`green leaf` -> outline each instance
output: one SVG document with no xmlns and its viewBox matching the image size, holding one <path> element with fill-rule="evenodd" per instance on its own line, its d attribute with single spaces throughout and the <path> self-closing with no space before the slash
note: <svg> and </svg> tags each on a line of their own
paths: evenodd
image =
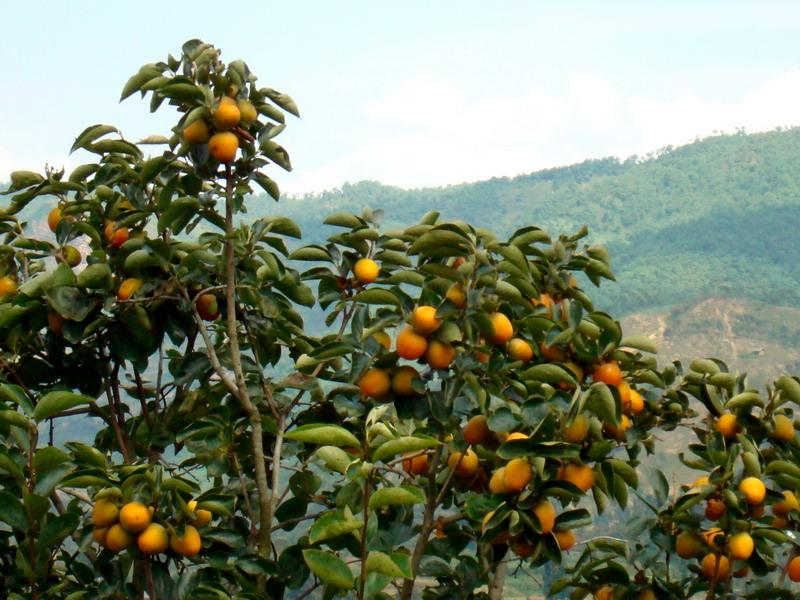
<svg viewBox="0 0 800 600">
<path fill-rule="evenodd" d="M 332 262 L 332 257 L 326 249 L 320 246 L 305 246 L 294 251 L 289 255 L 289 259 L 293 260 L 308 261 L 323 261 Z"/>
<path fill-rule="evenodd" d="M 312 572 L 322 581 L 328 585 L 343 589 L 349 589 L 353 587 L 354 581 L 353 575 L 345 562 L 334 553 L 313 549 L 306 549 L 302 551 L 304 561 Z"/>
<path fill-rule="evenodd" d="M 518 246 L 509 244 L 505 245 L 493 244 L 490 249 L 495 250 L 501 254 L 523 274 L 529 273 L 530 268 L 527 259 Z"/>
<path fill-rule="evenodd" d="M 374 572 L 394 578 L 401 577 L 411 579 L 411 574 L 403 570 L 388 554 L 378 551 L 370 551 L 367 557 L 365 567 L 367 572 Z"/>
<path fill-rule="evenodd" d="M 153 266 L 157 266 L 161 263 L 158 258 L 148 250 L 142 248 L 132 252 L 126 257 L 123 268 L 127 272 L 136 272 Z"/>
<path fill-rule="evenodd" d="M 556 520 L 556 525 L 557 529 L 562 530 L 571 529 L 590 525 L 592 521 L 590 512 L 585 509 L 576 509 L 572 510 L 567 510 L 559 514 Z"/>
<path fill-rule="evenodd" d="M 271 88 L 263 88 L 261 91 L 273 102 L 278 106 L 295 116 L 299 118 L 299 110 L 296 104 L 289 95 L 280 92 Z"/>
<path fill-rule="evenodd" d="M 93 263 L 84 268 L 77 276 L 76 284 L 80 287 L 91 289 L 97 289 L 110 290 L 113 284 L 113 277 L 111 269 L 109 265 L 105 263 Z"/>
<path fill-rule="evenodd" d="M 255 176 L 256 183 L 270 196 L 277 202 L 280 198 L 280 190 L 278 184 L 268 176 L 261 173 L 256 173 Z"/>
<path fill-rule="evenodd" d="M 522 295 L 518 288 L 507 281 L 501 280 L 496 282 L 495 291 L 499 297 L 512 302 L 518 302 L 522 300 Z"/>
<path fill-rule="evenodd" d="M 297 239 L 301 239 L 302 235 L 300 227 L 293 221 L 287 218 L 278 216 L 269 216 L 259 219 L 253 226 L 254 230 L 257 225 L 263 225 L 263 231 L 283 235 Z"/>
<path fill-rule="evenodd" d="M 80 148 L 86 148 L 93 142 L 103 136 L 118 131 L 115 127 L 108 125 L 96 124 L 86 128 L 76 139 L 70 150 L 71 153 Z"/>
<path fill-rule="evenodd" d="M 73 170 L 69 177 L 69 181 L 75 183 L 80 183 L 86 180 L 89 176 L 97 171 L 99 167 L 99 165 L 92 163 L 80 165 Z"/>
<path fill-rule="evenodd" d="M 288 172 L 292 171 L 291 161 L 288 153 L 284 148 L 274 141 L 269 139 L 266 139 L 261 142 L 259 146 L 262 152 L 271 160 L 276 164 Z"/>
<path fill-rule="evenodd" d="M 286 125 L 282 123 L 280 124 L 267 123 L 263 127 L 259 133 L 258 136 L 259 141 L 266 139 L 271 139 L 277 137 L 285 129 Z"/>
<path fill-rule="evenodd" d="M 23 306 L 15 304 L 2 304 L 0 307 L 0 328 L 11 326 L 17 322 L 31 309 L 30 306 Z"/>
<path fill-rule="evenodd" d="M 8 454 L 3 451 L 0 451 L 0 474 L 4 471 L 17 482 L 22 483 L 25 481 L 25 475 L 20 467 Z"/>
<path fill-rule="evenodd" d="M 34 407 L 32 402 L 21 387 L 13 384 L 4 383 L 0 383 L 0 399 L 20 406 L 25 414 L 31 416 L 33 413 Z"/>
<path fill-rule="evenodd" d="M 56 269 L 52 272 L 52 277 L 49 283 L 49 287 L 54 288 L 60 286 L 74 286 L 76 283 L 76 277 L 72 269 L 66 264 L 63 263 L 58 265 Z"/>
<path fill-rule="evenodd" d="M 345 342 L 333 341 L 328 343 L 324 344 L 317 348 L 309 354 L 310 357 L 318 361 L 322 361 L 353 353 L 353 345 Z"/>
<path fill-rule="evenodd" d="M 28 418 L 23 414 L 13 410 L 0 410 L 0 422 L 26 430 L 28 430 L 32 425 Z"/>
<path fill-rule="evenodd" d="M 785 544 L 791 541 L 794 537 L 791 538 L 782 531 L 776 529 L 765 527 L 757 527 L 752 530 L 752 534 L 754 538 L 761 538 L 766 539 L 775 544 Z"/>
<path fill-rule="evenodd" d="M 7 492 L 0 492 L 0 520 L 6 523 L 14 529 L 21 531 L 27 531 L 29 526 L 26 512 L 21 502 L 16 498 Z"/>
<path fill-rule="evenodd" d="M 589 392 L 589 397 L 585 405 L 586 409 L 598 416 L 602 421 L 613 424 L 619 424 L 619 418 L 617 408 L 617 404 L 614 397 L 606 384 L 598 382 L 591 385 Z"/>
<path fill-rule="evenodd" d="M 106 455 L 93 447 L 79 442 L 67 442 L 66 446 L 73 454 L 77 462 L 82 465 L 86 465 L 95 467 L 104 471 L 108 466 L 108 461 Z"/>
<path fill-rule="evenodd" d="M 328 216 L 323 222 L 324 224 L 334 226 L 352 229 L 359 227 L 365 226 L 366 222 L 362 219 L 350 213 L 340 212 Z"/>
<path fill-rule="evenodd" d="M 286 433 L 284 438 L 303 442 L 322 445 L 328 445 L 342 447 L 360 447 L 360 442 L 353 434 L 341 426 L 328 424 L 306 424 Z"/>
<path fill-rule="evenodd" d="M 353 458 L 340 448 L 335 446 L 323 446 L 314 451 L 314 456 L 322 461 L 322 463 L 329 469 L 344 474 L 353 460 Z"/>
<path fill-rule="evenodd" d="M 128 79 L 121 93 L 120 102 L 124 100 L 137 91 L 139 91 L 144 84 L 152 79 L 161 76 L 162 70 L 154 65 L 146 65 L 140 69 L 137 73 Z"/>
<path fill-rule="evenodd" d="M 163 95 L 169 98 L 173 98 L 185 102 L 202 102 L 205 98 L 205 94 L 201 88 L 191 83 L 173 83 L 160 88 L 159 92 Z"/>
<path fill-rule="evenodd" d="M 554 364 L 546 364 L 536 365 L 527 369 L 521 373 L 522 378 L 527 381 L 538 381 L 548 383 L 565 383 L 573 386 L 578 385 L 573 373 L 565 367 Z"/>
<path fill-rule="evenodd" d="M 795 463 L 784 460 L 776 460 L 770 462 L 767 466 L 765 471 L 767 475 L 773 475 L 777 473 L 786 474 L 796 478 L 800 479 L 800 466 L 796 465 Z"/>
<path fill-rule="evenodd" d="M 775 383 L 776 387 L 791 400 L 796 404 L 800 404 L 800 383 L 798 383 L 796 379 L 787 375 L 781 375 Z"/>
<path fill-rule="evenodd" d="M 47 296 L 53 309 L 66 319 L 77 322 L 81 322 L 98 306 L 100 301 L 96 298 L 86 296 L 84 292 L 79 288 L 71 286 L 61 286 L 50 288 L 47 293 Z"/>
<path fill-rule="evenodd" d="M 64 463 L 38 475 L 35 487 L 34 492 L 43 498 L 46 499 L 67 476 L 75 470 L 74 464 L 70 463 Z"/>
<path fill-rule="evenodd" d="M 363 521 L 350 515 L 346 515 L 339 511 L 325 513 L 314 522 L 309 532 L 309 543 L 314 544 L 335 537 L 360 530 L 363 526 Z"/>
<path fill-rule="evenodd" d="M 21 190 L 41 183 L 45 181 L 44 177 L 38 173 L 30 171 L 15 171 L 10 174 L 11 186 L 3 193 L 8 193 Z"/>
<path fill-rule="evenodd" d="M 545 458 L 556 458 L 563 459 L 578 458 L 580 455 L 580 445 L 572 444 L 566 442 L 556 441 L 537 442 L 532 439 L 521 439 L 507 442 L 501 445 L 497 452 L 498 456 L 505 459 L 509 459 L 524 456 L 531 456 Z"/>
<path fill-rule="evenodd" d="M 157 156 L 147 160 L 142 164 L 141 171 L 141 179 L 142 183 L 146 183 L 154 179 L 165 167 L 170 162 L 162 156 Z"/>
<path fill-rule="evenodd" d="M 712 375 L 716 374 L 720 372 L 720 367 L 715 361 L 708 359 L 695 359 L 690 364 L 690 370 L 698 373 Z"/>
<path fill-rule="evenodd" d="M 46 272 L 40 273 L 32 277 L 19 287 L 19 293 L 30 297 L 39 297 L 43 293 L 43 289 L 49 285 L 55 271 Z"/>
<path fill-rule="evenodd" d="M 170 143 L 170 139 L 165 136 L 159 135 L 150 135 L 141 139 L 136 142 L 137 145 L 166 145 Z"/>
<path fill-rule="evenodd" d="M 754 406 L 764 407 L 764 402 L 758 392 L 747 391 L 736 395 L 728 400 L 725 404 L 726 409 L 733 411 L 747 408 L 748 409 Z"/>
<path fill-rule="evenodd" d="M 285 117 L 283 113 L 277 108 L 271 105 L 272 104 L 263 103 L 257 105 L 258 112 L 279 123 L 285 123 Z"/>
<path fill-rule="evenodd" d="M 451 252 L 458 254 L 469 249 L 471 246 L 470 240 L 464 235 L 448 229 L 435 229 L 425 233 L 415 240 L 409 249 L 408 254 L 413 255 L 428 251 L 435 251 L 435 253 L 447 253 Z"/>
<path fill-rule="evenodd" d="M 402 486 L 382 488 L 375 491 L 370 497 L 368 505 L 370 510 L 374 510 L 386 506 L 402 505 L 425 504 L 425 496 L 422 490 L 414 486 L 404 485 Z"/>
<path fill-rule="evenodd" d="M 612 458 L 605 461 L 609 463 L 616 474 L 627 483 L 627 485 L 634 489 L 638 487 L 638 475 L 634 467 L 621 460 Z"/>
<path fill-rule="evenodd" d="M 657 348 L 655 344 L 648 336 L 642 335 L 625 336 L 620 342 L 619 345 L 625 347 L 631 347 L 649 353 L 657 353 Z"/>
<path fill-rule="evenodd" d="M 199 200 L 193 197 L 182 197 L 173 201 L 170 205 L 159 218 L 157 227 L 159 233 L 163 233 L 166 229 L 171 229 L 173 233 L 180 233 L 189 222 L 197 213 L 200 207 Z"/>
<path fill-rule="evenodd" d="M 187 494 L 193 494 L 197 492 L 199 488 L 195 482 L 179 477 L 166 477 L 161 484 L 161 489 L 165 491 L 170 491 L 175 490 L 184 492 Z"/>
<path fill-rule="evenodd" d="M 34 419 L 39 422 L 76 406 L 93 402 L 94 398 L 85 395 L 64 391 L 56 391 L 45 394 L 36 405 L 33 415 Z"/>
<path fill-rule="evenodd" d="M 378 447 L 375 451 L 372 458 L 373 462 L 377 462 L 396 455 L 408 453 L 435 447 L 439 444 L 438 440 L 432 437 L 420 435 L 418 436 L 405 436 L 385 442 Z"/>
<path fill-rule="evenodd" d="M 136 145 L 124 140 L 108 139 L 110 140 L 100 140 L 86 147 L 86 149 L 94 153 L 101 155 L 118 153 L 129 155 L 136 158 L 140 158 L 142 153 Z"/>
<path fill-rule="evenodd" d="M 59 546 L 64 539 L 76 530 L 80 522 L 80 515 L 77 513 L 70 512 L 62 515 L 49 515 L 37 541 L 39 548 L 49 550 Z"/>
<path fill-rule="evenodd" d="M 352 299 L 353 301 L 373 305 L 400 305 L 400 299 L 392 292 L 386 289 L 380 288 L 371 288 L 355 295 Z"/>
</svg>

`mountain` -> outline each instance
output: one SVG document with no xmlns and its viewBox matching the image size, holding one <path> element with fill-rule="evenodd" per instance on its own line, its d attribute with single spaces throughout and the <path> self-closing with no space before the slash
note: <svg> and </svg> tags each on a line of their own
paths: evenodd
<svg viewBox="0 0 800 600">
<path fill-rule="evenodd" d="M 601 307 L 626 314 L 654 307 L 688 303 L 710 297 L 744 297 L 777 305 L 800 306 L 800 244 L 795 236 L 800 224 L 800 127 L 766 133 L 713 136 L 682 147 L 668 148 L 644 158 L 589 160 L 579 164 L 508 178 L 495 178 L 484 182 L 408 190 L 368 181 L 343 185 L 340 189 L 282 200 L 277 206 L 267 201 L 253 203 L 255 216 L 274 211 L 296 220 L 311 239 L 320 240 L 326 233 L 319 225 L 324 215 L 341 210 L 359 212 L 367 207 L 384 209 L 387 229 L 412 223 L 429 210 L 439 210 L 445 218 L 458 218 L 507 234 L 526 224 L 539 224 L 554 233 L 575 231 L 583 224 L 590 226 L 590 242 L 608 244 L 619 285 L 607 285 L 596 294 Z"/>
<path fill-rule="evenodd" d="M 716 297 L 707 299 L 691 305 L 679 305 L 666 309 L 645 311 L 625 317 L 622 322 L 624 330 L 648 333 L 656 344 L 662 361 L 677 359 L 685 361 L 697 357 L 714 357 L 725 361 L 732 370 L 750 373 L 751 384 L 759 386 L 769 379 L 773 379 L 786 372 L 800 373 L 800 309 L 776 306 L 753 300 Z"/>
</svg>

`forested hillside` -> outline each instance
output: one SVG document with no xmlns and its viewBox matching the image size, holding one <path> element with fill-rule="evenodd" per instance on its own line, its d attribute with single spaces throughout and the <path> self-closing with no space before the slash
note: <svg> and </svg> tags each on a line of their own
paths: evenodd
<svg viewBox="0 0 800 600">
<path fill-rule="evenodd" d="M 615 269 L 620 285 L 605 286 L 598 297 L 609 308 L 631 314 L 647 308 L 690 302 L 714 296 L 744 297 L 779 305 L 800 306 L 800 245 L 795 238 L 800 222 L 800 128 L 758 134 L 716 136 L 644 158 L 588 160 L 580 164 L 509 178 L 496 178 L 483 182 L 428 189 L 406 190 L 370 182 L 344 185 L 339 189 L 320 194 L 282 200 L 277 206 L 265 197 L 263 211 L 277 211 L 297 220 L 312 239 L 323 236 L 319 223 L 324 215 L 338 210 L 359 211 L 365 207 L 384 208 L 387 227 L 411 222 L 433 208 L 447 217 L 482 223 L 504 235 L 521 225 L 535 223 L 554 231 L 572 232 L 583 224 L 589 225 L 591 242 L 608 244 Z"/>
</svg>

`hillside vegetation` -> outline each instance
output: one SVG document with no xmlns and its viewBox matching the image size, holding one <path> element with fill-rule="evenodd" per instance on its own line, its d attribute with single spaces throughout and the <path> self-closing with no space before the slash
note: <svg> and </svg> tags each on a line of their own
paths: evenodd
<svg viewBox="0 0 800 600">
<path fill-rule="evenodd" d="M 265 212 L 278 211 L 298 221 L 311 238 L 322 238 L 321 216 L 338 210 L 359 211 L 365 207 L 384 208 L 387 227 L 413 222 L 430 209 L 440 210 L 444 218 L 458 218 L 487 225 L 504 236 L 523 224 L 535 223 L 552 231 L 572 231 L 582 224 L 589 225 L 591 242 L 608 244 L 619 285 L 605 286 L 598 296 L 605 308 L 626 313 L 714 297 L 745 297 L 777 305 L 796 306 L 800 303 L 800 247 L 795 238 L 800 221 L 800 128 L 757 134 L 715 136 L 645 158 L 589 160 L 579 164 L 520 176 L 445 187 L 407 190 L 370 182 L 343 185 L 340 189 L 283 201 L 277 207 L 267 198 L 262 205 Z"/>
</svg>

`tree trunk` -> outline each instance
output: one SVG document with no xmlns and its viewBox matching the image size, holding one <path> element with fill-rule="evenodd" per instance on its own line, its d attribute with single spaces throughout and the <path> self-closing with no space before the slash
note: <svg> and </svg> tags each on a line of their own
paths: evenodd
<svg viewBox="0 0 800 600">
<path fill-rule="evenodd" d="M 490 600 L 501 600 L 503 596 L 504 585 L 507 572 L 508 564 L 505 560 L 498 564 L 494 572 L 489 589 L 489 596 Z"/>
</svg>

